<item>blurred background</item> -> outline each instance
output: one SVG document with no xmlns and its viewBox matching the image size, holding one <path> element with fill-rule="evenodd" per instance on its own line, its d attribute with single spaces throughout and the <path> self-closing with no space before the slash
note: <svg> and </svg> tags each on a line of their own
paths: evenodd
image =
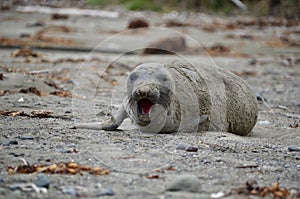
<svg viewBox="0 0 300 199">
<path fill-rule="evenodd" d="M 300 1 L 296 0 L 245 0 L 241 1 L 231 0 L 184 0 L 186 1 L 178 0 L 68 0 L 62 1 L 40 0 L 1 0 L 0 2 L 1 10 L 6 10 L 16 5 L 36 5 L 56 7 L 69 7 L 92 8 L 108 8 L 112 9 L 121 8 L 125 8 L 129 10 L 148 10 L 162 12 L 169 12 L 173 10 L 184 11 L 194 11 L 214 14 L 231 15 L 245 13 L 255 16 L 273 16 L 291 18 L 299 18 L 300 14 Z M 241 2 L 246 6 L 246 10 L 238 7 Z"/>
</svg>

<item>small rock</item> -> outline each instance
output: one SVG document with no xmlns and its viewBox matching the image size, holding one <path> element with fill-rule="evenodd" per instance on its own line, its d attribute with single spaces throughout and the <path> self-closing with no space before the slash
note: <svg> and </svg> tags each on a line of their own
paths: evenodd
<svg viewBox="0 0 300 199">
<path fill-rule="evenodd" d="M 129 22 L 128 29 L 144 28 L 149 27 L 149 23 L 145 20 L 140 18 L 135 18 L 137 19 L 133 19 Z"/>
<path fill-rule="evenodd" d="M 21 33 L 20 36 L 20 38 L 29 38 L 31 35 L 28 33 Z"/>
<path fill-rule="evenodd" d="M 35 183 L 35 185 L 37 185 L 39 187 L 43 187 L 48 189 L 50 184 L 50 182 L 48 178 L 45 174 L 39 174 L 37 179 Z"/>
<path fill-rule="evenodd" d="M 186 144 L 180 144 L 175 148 L 178 150 L 184 150 L 188 152 L 197 152 L 198 151 L 198 147 L 185 145 Z"/>
<path fill-rule="evenodd" d="M 258 121 L 258 124 L 262 125 L 266 125 L 270 124 L 270 122 L 266 120 L 262 121 Z"/>
<path fill-rule="evenodd" d="M 12 140 L 7 143 L 10 145 L 18 145 L 18 141 L 14 140 Z"/>
<path fill-rule="evenodd" d="M 188 152 L 197 152 L 198 151 L 198 147 L 192 146 L 188 146 L 185 150 Z"/>
<path fill-rule="evenodd" d="M 75 196 L 77 195 L 77 191 L 73 188 L 63 188 L 62 191 L 64 194 L 67 194 Z"/>
<path fill-rule="evenodd" d="M 68 15 L 55 13 L 51 15 L 53 16 L 51 18 L 54 20 L 63 19 L 67 19 L 70 17 Z"/>
<path fill-rule="evenodd" d="M 4 183 L 4 180 L 1 176 L 0 179 L 0 183 Z"/>
<path fill-rule="evenodd" d="M 47 193 L 47 189 L 42 187 L 40 188 L 35 185 L 36 184 L 30 183 L 21 183 L 19 184 L 12 184 L 8 186 L 9 189 L 13 191 L 19 190 L 28 192 L 29 191 L 33 191 L 37 193 Z"/>
<path fill-rule="evenodd" d="M 47 25 L 45 23 L 41 21 L 36 21 L 38 22 L 31 23 L 27 23 L 26 26 L 27 27 L 39 27 Z"/>
<path fill-rule="evenodd" d="M 146 48 L 144 49 L 143 54 L 173 54 L 177 52 L 181 52 L 187 49 L 185 38 L 181 37 L 165 37 L 167 38 L 163 38 L 155 42 L 148 44 Z"/>
<path fill-rule="evenodd" d="M 5 148 L 9 148 L 8 145 L 9 147 L 9 142 L 5 142 L 7 143 L 1 143 L 0 145 L 4 146 Z"/>
<path fill-rule="evenodd" d="M 72 148 L 76 147 L 76 144 L 74 143 L 70 143 L 72 144 L 68 144 L 67 147 Z"/>
<path fill-rule="evenodd" d="M 34 140 L 34 137 L 30 136 L 25 136 L 27 135 L 23 136 L 19 136 L 18 138 L 21 140 Z"/>
<path fill-rule="evenodd" d="M 106 188 L 108 189 L 104 189 L 97 194 L 96 193 L 96 197 L 103 196 L 113 196 L 114 194 L 113 190 L 111 189 L 113 188 Z"/>
<path fill-rule="evenodd" d="M 61 152 L 63 153 L 72 153 L 73 151 L 73 149 L 66 149 Z"/>
<path fill-rule="evenodd" d="M 180 176 L 177 176 L 174 181 L 170 183 L 170 184 L 166 189 L 166 191 L 177 191 L 194 192 L 199 192 L 201 189 L 201 181 L 196 177 L 192 175 L 184 175 Z"/>
<path fill-rule="evenodd" d="M 20 185 L 18 184 L 11 184 L 13 185 L 9 185 L 8 188 L 12 191 L 19 190 L 20 189 Z"/>
<path fill-rule="evenodd" d="M 18 102 L 24 102 L 24 98 L 23 100 L 22 96 L 19 100 L 18 98 Z"/>
<path fill-rule="evenodd" d="M 225 194 L 224 192 L 217 192 L 219 193 L 215 193 L 211 194 L 211 198 L 218 199 L 218 198 L 222 198 L 226 195 Z"/>
<path fill-rule="evenodd" d="M 289 146 L 288 149 L 290 152 L 294 152 L 295 151 L 300 152 L 300 148 L 296 146 Z"/>
<path fill-rule="evenodd" d="M 18 157 L 26 155 L 22 153 L 16 153 L 12 152 L 8 154 L 11 155 L 15 157 Z"/>
<path fill-rule="evenodd" d="M 184 144 L 180 144 L 175 148 L 178 150 L 185 150 L 188 146 Z"/>
</svg>

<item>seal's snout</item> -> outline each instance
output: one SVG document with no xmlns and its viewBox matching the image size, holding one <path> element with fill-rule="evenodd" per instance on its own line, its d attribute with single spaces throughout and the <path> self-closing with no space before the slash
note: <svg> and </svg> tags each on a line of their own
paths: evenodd
<svg viewBox="0 0 300 199">
<path fill-rule="evenodd" d="M 149 97 L 151 93 L 151 88 L 148 86 L 140 86 L 139 89 L 138 87 L 134 93 L 134 98 L 136 99 L 144 97 Z"/>
<path fill-rule="evenodd" d="M 144 85 L 141 85 L 136 88 L 133 92 L 132 94 L 134 99 L 137 101 L 142 100 L 140 99 L 146 98 L 153 102 L 154 103 L 158 101 L 159 97 L 159 90 L 155 84 L 148 84 Z"/>
</svg>

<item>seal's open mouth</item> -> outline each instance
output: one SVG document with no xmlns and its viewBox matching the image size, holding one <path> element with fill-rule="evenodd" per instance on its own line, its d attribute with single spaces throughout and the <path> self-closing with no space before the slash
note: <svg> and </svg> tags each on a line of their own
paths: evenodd
<svg viewBox="0 0 300 199">
<path fill-rule="evenodd" d="M 138 104 L 139 108 L 142 114 L 148 114 L 150 110 L 150 109 L 154 104 L 153 102 L 146 98 L 144 98 L 140 100 L 139 99 Z"/>
</svg>

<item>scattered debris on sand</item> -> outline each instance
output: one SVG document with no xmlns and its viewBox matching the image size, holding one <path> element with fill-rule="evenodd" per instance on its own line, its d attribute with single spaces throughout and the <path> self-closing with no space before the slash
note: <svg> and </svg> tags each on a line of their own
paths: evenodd
<svg viewBox="0 0 300 199">
<path fill-rule="evenodd" d="M 296 190 L 292 189 L 290 190 L 286 188 L 282 188 L 280 187 L 278 182 L 275 182 L 273 185 L 269 186 L 259 186 L 257 182 L 254 180 L 249 180 L 244 185 L 237 188 L 232 189 L 226 192 L 222 192 L 222 191 L 217 193 L 211 194 L 211 198 L 222 198 L 237 194 L 240 195 L 246 195 L 251 196 L 249 195 L 261 197 L 263 198 L 268 196 L 274 198 L 286 198 L 290 196 L 292 197 L 290 198 L 298 198 L 300 192 Z"/>
<path fill-rule="evenodd" d="M 94 167 L 81 165 L 73 161 L 71 161 L 67 163 L 60 163 L 48 165 L 44 165 L 41 163 L 30 165 L 24 164 L 26 165 L 21 165 L 16 167 L 10 166 L 7 167 L 7 172 L 11 175 L 18 173 L 25 174 L 39 173 L 54 174 L 81 174 L 82 176 L 83 172 L 86 172 L 95 175 L 105 175 L 110 174 L 110 171 L 106 169 L 103 169 L 99 167 Z"/>
</svg>

